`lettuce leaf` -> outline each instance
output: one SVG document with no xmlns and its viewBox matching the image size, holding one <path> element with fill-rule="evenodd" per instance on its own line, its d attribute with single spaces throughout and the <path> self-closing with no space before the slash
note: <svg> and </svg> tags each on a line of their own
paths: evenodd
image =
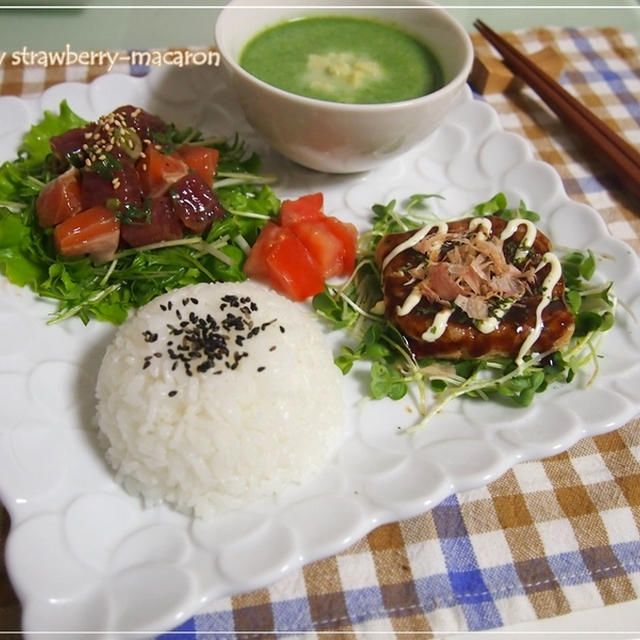
<svg viewBox="0 0 640 640">
<path fill-rule="evenodd" d="M 43 271 L 40 265 L 29 256 L 26 248 L 29 244 L 31 235 L 29 227 L 18 217 L 7 208 L 0 208 L 0 271 L 6 274 L 9 280 L 19 286 L 31 286 L 35 288 L 43 276 Z"/>
<path fill-rule="evenodd" d="M 45 110 L 43 118 L 39 123 L 33 126 L 25 136 L 19 149 L 18 154 L 26 168 L 32 168 L 42 164 L 51 151 L 50 140 L 53 136 L 59 135 L 71 129 L 84 126 L 88 122 L 72 111 L 67 102 L 63 100 L 60 105 L 60 110 L 58 114 Z"/>
</svg>

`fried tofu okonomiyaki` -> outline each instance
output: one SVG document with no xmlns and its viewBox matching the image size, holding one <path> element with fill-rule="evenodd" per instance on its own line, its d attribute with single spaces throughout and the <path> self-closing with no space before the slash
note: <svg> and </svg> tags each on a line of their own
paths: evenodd
<svg viewBox="0 0 640 640">
<path fill-rule="evenodd" d="M 403 333 L 415 357 L 436 357 L 452 359 L 478 358 L 502 356 L 513 358 L 520 364 L 528 353 L 560 349 L 570 341 L 574 328 L 574 319 L 564 300 L 564 283 L 559 259 L 553 254 L 550 240 L 528 220 L 519 218 L 507 221 L 493 215 L 427 225 L 419 229 L 383 236 L 376 249 L 376 260 L 381 270 L 386 318 Z"/>
</svg>

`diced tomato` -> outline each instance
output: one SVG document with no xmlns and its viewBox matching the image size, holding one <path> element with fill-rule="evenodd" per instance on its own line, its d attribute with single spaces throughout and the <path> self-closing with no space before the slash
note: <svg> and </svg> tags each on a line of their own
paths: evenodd
<svg viewBox="0 0 640 640">
<path fill-rule="evenodd" d="M 281 225 L 286 226 L 302 220 L 314 220 L 321 219 L 324 215 L 322 211 L 323 205 L 323 195 L 321 191 L 303 196 L 295 200 L 285 200 L 281 203 L 281 207 L 279 215 Z"/>
<path fill-rule="evenodd" d="M 136 167 L 144 194 L 150 197 L 156 197 L 164 194 L 171 185 L 188 173 L 189 167 L 183 159 L 176 154 L 163 154 L 152 145 L 146 145 L 143 156 L 137 162 Z"/>
<path fill-rule="evenodd" d="M 266 258 L 269 252 L 282 236 L 281 227 L 273 222 L 267 222 L 260 232 L 245 262 L 243 269 L 245 274 L 250 277 L 263 282 L 268 283 L 269 279 L 269 270 L 267 265 Z"/>
<path fill-rule="evenodd" d="M 74 257 L 88 255 L 97 260 L 108 260 L 113 256 L 118 246 L 120 233 L 120 225 L 114 213 L 110 210 L 103 206 L 96 206 L 79 213 L 63 221 L 55 227 L 53 235 L 56 248 L 58 252 L 67 257 Z"/>
<path fill-rule="evenodd" d="M 320 268 L 324 280 L 342 274 L 345 250 L 341 239 L 337 237 L 326 224 L 324 219 L 317 220 L 303 220 L 290 225 L 289 227 L 306 248 Z"/>
<path fill-rule="evenodd" d="M 348 275 L 352 273 L 355 267 L 358 232 L 354 224 L 344 222 L 334 217 L 326 217 L 323 222 L 326 227 L 341 241 L 343 249 L 342 260 L 342 269 L 335 275 Z"/>
<path fill-rule="evenodd" d="M 149 221 L 141 220 L 139 224 L 121 223 L 121 235 L 124 242 L 132 247 L 139 247 L 159 242 L 183 238 L 183 227 L 173 207 L 171 197 L 164 196 L 151 199 L 149 203 Z"/>
<path fill-rule="evenodd" d="M 36 201 L 36 209 L 40 226 L 45 227 L 52 227 L 81 211 L 82 207 L 80 186 L 77 169 L 71 168 L 46 185 L 40 192 Z"/>
<path fill-rule="evenodd" d="M 244 273 L 254 279 L 264 282 L 293 300 L 301 301 L 322 291 L 324 284 L 322 271 L 302 242 L 297 238 L 291 229 L 269 222 L 263 228 L 244 265 Z"/>
<path fill-rule="evenodd" d="M 270 282 L 273 288 L 295 301 L 301 301 L 322 291 L 324 287 L 324 280 L 321 270 L 301 241 L 288 228 L 281 228 L 281 237 L 273 246 L 265 257 L 270 276 Z"/>
<path fill-rule="evenodd" d="M 294 300 L 300 301 L 321 292 L 324 286 L 324 280 L 337 276 L 350 275 L 355 266 L 357 231 L 354 225 L 342 222 L 334 217 L 327 217 L 322 211 L 323 193 L 314 193 L 295 200 L 284 200 L 278 220 L 267 223 L 262 229 L 245 262 L 244 271 L 248 276 L 266 283 Z"/>
<path fill-rule="evenodd" d="M 178 154 L 191 169 L 200 176 L 209 187 L 213 186 L 214 177 L 216 172 L 219 155 L 219 150 L 192 144 L 184 144 L 178 150 Z"/>
</svg>

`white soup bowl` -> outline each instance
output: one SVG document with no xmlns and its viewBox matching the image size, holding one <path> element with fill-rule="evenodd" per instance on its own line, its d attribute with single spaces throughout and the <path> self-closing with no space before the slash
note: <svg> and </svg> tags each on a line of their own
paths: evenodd
<svg viewBox="0 0 640 640">
<path fill-rule="evenodd" d="M 329 0 L 314 0 L 313 7 L 306 8 L 297 0 L 233 0 L 220 12 L 215 29 L 216 45 L 233 90 L 250 124 L 277 150 L 290 159 L 308 168 L 331 173 L 347 173 L 368 170 L 406 151 L 426 137 L 438 126 L 462 91 L 471 69 L 473 60 L 473 48 L 469 35 L 451 15 L 427 0 L 404 0 L 401 7 L 391 7 L 387 0 L 352 0 L 346 9 Z M 240 66 L 239 59 L 246 44 L 261 31 L 288 20 L 317 15 L 344 15 L 374 19 L 393 24 L 422 41 L 439 61 L 444 77 L 444 85 L 436 91 L 413 99 L 381 104 L 347 104 L 304 97 L 272 86 L 249 73 Z"/>
</svg>

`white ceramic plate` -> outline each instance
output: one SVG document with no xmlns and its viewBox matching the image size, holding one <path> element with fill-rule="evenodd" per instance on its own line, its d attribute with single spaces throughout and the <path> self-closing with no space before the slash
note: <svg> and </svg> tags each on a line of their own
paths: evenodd
<svg viewBox="0 0 640 640">
<path fill-rule="evenodd" d="M 445 217 L 457 216 L 502 190 L 514 206 L 521 199 L 543 216 L 542 227 L 557 247 L 591 248 L 603 257 L 597 269 L 604 279 L 614 279 L 621 304 L 615 327 L 605 336 L 597 381 L 586 391 L 578 384 L 550 389 L 527 410 L 461 400 L 451 405 L 422 431 L 410 436 L 398 432 L 417 418 L 411 399 L 396 402 L 364 401 L 360 379 L 352 375 L 343 379 L 350 434 L 332 464 L 306 487 L 292 487 L 280 497 L 208 522 L 194 521 L 164 508 L 145 509 L 115 484 L 96 445 L 93 428 L 93 391 L 98 365 L 115 328 L 94 322 L 86 327 L 74 320 L 51 326 L 44 324 L 50 307 L 27 291 L 0 280 L 0 491 L 13 520 L 7 548 L 7 568 L 24 607 L 24 631 L 96 631 L 92 638 L 115 638 L 125 630 L 157 632 L 170 629 L 216 598 L 266 585 L 305 563 L 340 551 L 382 523 L 419 514 L 453 492 L 486 484 L 519 461 L 561 452 L 581 438 L 614 429 L 637 414 L 640 377 L 640 266 L 628 246 L 611 238 L 597 212 L 567 199 L 555 170 L 533 159 L 527 142 L 501 129 L 495 111 L 466 93 L 444 123 L 431 137 L 400 159 L 367 174 L 336 177 L 304 170 L 272 154 L 240 117 L 214 70 L 197 70 L 157 71 L 144 79 L 113 75 L 101 77 L 90 85 L 68 83 L 53 87 L 36 99 L 0 98 L 0 160 L 13 158 L 21 134 L 47 109 L 56 109 L 62 97 L 85 118 L 93 118 L 124 103 L 137 104 L 179 124 L 194 124 L 207 133 L 229 134 L 238 129 L 280 177 L 277 193 L 284 198 L 322 189 L 328 212 L 367 228 L 370 205 L 419 193 L 441 193 L 446 199 L 433 201 L 434 210 Z"/>
</svg>

